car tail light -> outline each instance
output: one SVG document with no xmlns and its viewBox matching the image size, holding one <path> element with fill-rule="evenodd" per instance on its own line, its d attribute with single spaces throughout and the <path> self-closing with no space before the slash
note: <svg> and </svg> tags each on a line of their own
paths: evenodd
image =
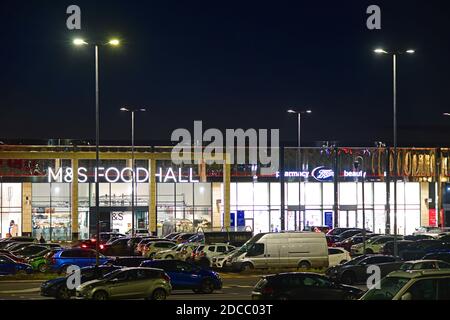
<svg viewBox="0 0 450 320">
<path fill-rule="evenodd" d="M 99 247 L 99 248 L 103 250 L 105 247 L 102 243 Z"/>
<path fill-rule="evenodd" d="M 161 273 L 162 279 L 166 280 L 166 281 L 170 282 L 170 277 L 165 273 Z"/>
<path fill-rule="evenodd" d="M 83 244 L 82 243 L 81 248 L 87 248 L 87 245 Z"/>
<path fill-rule="evenodd" d="M 272 287 L 266 287 L 264 288 L 260 291 L 264 294 L 273 294 L 274 290 Z"/>
<path fill-rule="evenodd" d="M 51 258 L 51 264 L 56 264 L 56 259 L 55 258 Z"/>
</svg>

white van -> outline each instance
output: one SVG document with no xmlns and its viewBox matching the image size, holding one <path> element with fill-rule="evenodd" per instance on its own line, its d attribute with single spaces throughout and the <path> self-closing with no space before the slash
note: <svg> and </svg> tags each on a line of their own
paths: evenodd
<svg viewBox="0 0 450 320">
<path fill-rule="evenodd" d="M 241 248 L 242 254 L 236 257 L 231 261 L 233 269 L 240 270 L 247 270 L 255 268 L 288 268 L 292 267 L 305 268 L 317 268 L 328 267 L 329 263 L 327 241 L 324 233 L 312 232 L 282 232 L 280 233 L 263 233 L 256 235 L 251 239 Z"/>
</svg>

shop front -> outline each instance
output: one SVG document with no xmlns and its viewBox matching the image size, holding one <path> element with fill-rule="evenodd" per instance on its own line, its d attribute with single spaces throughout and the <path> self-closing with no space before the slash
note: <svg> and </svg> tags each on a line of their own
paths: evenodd
<svg viewBox="0 0 450 320">
<path fill-rule="evenodd" d="M 177 166 L 170 161 L 170 153 L 137 149 L 134 171 L 127 146 L 119 148 L 102 147 L 101 163 L 96 176 L 93 150 L 80 148 L 61 151 L 57 148 L 43 148 L 38 151 L 32 146 L 0 147 L 0 216 L 1 236 L 30 235 L 54 241 L 87 238 L 95 234 L 97 227 L 95 200 L 95 176 L 99 178 L 99 218 L 101 231 L 128 232 L 131 228 L 147 229 L 155 234 L 164 235 L 174 231 L 185 232 L 216 230 L 251 230 L 255 232 L 275 232 L 285 230 L 301 230 L 312 225 L 328 225 L 332 227 L 365 227 L 375 232 L 393 232 L 396 217 L 397 233 L 410 235 L 418 226 L 444 225 L 450 212 L 449 188 L 445 184 L 449 176 L 448 163 L 449 155 L 447 150 L 427 149 L 400 149 L 396 175 L 391 150 L 375 148 L 285 148 L 281 154 L 279 170 L 270 175 L 261 175 L 259 165 L 194 164 Z M 394 202 L 394 178 L 397 185 L 397 198 Z M 132 175 L 135 174 L 135 187 L 133 192 Z M 135 197 L 132 206 L 132 193 Z"/>
</svg>

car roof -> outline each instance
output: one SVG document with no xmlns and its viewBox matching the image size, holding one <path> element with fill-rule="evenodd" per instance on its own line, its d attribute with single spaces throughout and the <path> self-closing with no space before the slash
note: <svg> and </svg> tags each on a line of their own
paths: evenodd
<svg viewBox="0 0 450 320">
<path fill-rule="evenodd" d="M 415 278 L 428 277 L 432 277 L 449 276 L 450 278 L 450 270 L 448 269 L 428 269 L 426 270 L 421 270 L 399 271 L 394 271 L 387 275 L 387 277 L 398 277 L 414 279 Z"/>
<path fill-rule="evenodd" d="M 434 259 L 431 259 L 427 260 L 421 260 L 405 261 L 404 263 L 416 264 L 420 263 L 431 262 L 445 262 L 445 261 Z"/>
</svg>

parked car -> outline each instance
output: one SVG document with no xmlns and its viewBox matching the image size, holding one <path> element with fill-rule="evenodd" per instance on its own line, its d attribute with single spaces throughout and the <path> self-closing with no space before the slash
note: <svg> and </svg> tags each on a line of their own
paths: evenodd
<svg viewBox="0 0 450 320">
<path fill-rule="evenodd" d="M 0 275 L 5 275 L 24 274 L 28 274 L 32 273 L 32 267 L 28 264 L 15 261 L 9 257 L 5 255 L 0 255 Z"/>
<path fill-rule="evenodd" d="M 412 243 L 407 246 L 403 250 L 399 251 L 400 257 L 404 260 L 414 260 L 421 259 L 425 255 L 429 253 L 446 252 L 450 252 L 450 243 L 444 242 L 437 240 L 419 240 Z"/>
<path fill-rule="evenodd" d="M 52 271 L 60 273 L 65 273 L 67 269 L 70 265 L 75 265 L 79 267 L 84 267 L 94 265 L 96 264 L 96 251 L 91 249 L 72 248 L 70 249 L 63 249 L 57 252 L 51 257 L 50 268 Z M 99 261 L 101 265 L 109 261 L 110 259 L 101 254 L 99 254 Z"/>
<path fill-rule="evenodd" d="M 199 234 L 195 234 L 189 238 L 188 238 L 186 242 L 189 243 L 203 243 L 205 239 L 204 234 L 198 233 Z"/>
<path fill-rule="evenodd" d="M 416 271 L 399 271 L 391 273 L 381 280 L 379 289 L 375 287 L 367 291 L 361 298 L 361 300 L 450 300 L 450 270 L 420 270 Z"/>
<path fill-rule="evenodd" d="M 176 259 L 178 260 L 180 253 L 184 245 L 185 244 L 177 244 L 166 250 L 162 250 L 158 252 L 154 255 L 154 259 L 166 259 L 170 260 L 172 259 Z"/>
<path fill-rule="evenodd" d="M 355 228 L 342 228 L 338 227 L 340 228 L 334 228 L 327 232 L 327 235 L 336 236 L 337 236 L 346 231 L 354 229 Z"/>
<path fill-rule="evenodd" d="M 363 236 L 359 233 L 343 241 L 334 243 L 333 247 L 339 247 L 343 248 L 347 251 L 350 252 L 352 246 L 363 242 Z M 368 233 L 367 233 L 365 237 L 367 241 L 375 236 L 379 236 L 378 234 Z"/>
<path fill-rule="evenodd" d="M 436 253 L 432 253 L 426 254 L 423 258 L 422 256 L 422 260 L 438 260 L 450 263 L 450 252 L 438 252 Z"/>
<path fill-rule="evenodd" d="M 134 236 L 138 235 L 139 236 L 145 237 L 148 236 L 152 236 L 152 234 L 148 229 L 142 228 L 136 228 L 138 229 L 134 229 Z M 126 232 L 127 237 L 132 235 L 132 231 L 130 228 L 130 230 Z"/>
<path fill-rule="evenodd" d="M 182 233 L 178 235 L 177 235 L 175 239 L 172 240 L 174 240 L 178 243 L 183 243 L 188 242 L 189 238 L 197 234 L 193 233 Z"/>
<path fill-rule="evenodd" d="M 67 285 L 68 276 L 49 280 L 42 283 L 40 288 L 40 292 L 41 296 L 50 297 L 65 300 L 70 298 L 76 295 L 76 289 L 69 289 Z M 85 267 L 80 270 L 81 274 L 80 283 L 82 284 L 88 281 L 90 281 L 103 278 L 106 274 L 119 269 L 122 267 L 107 265 L 102 265 L 100 266 L 93 266 Z"/>
<path fill-rule="evenodd" d="M 342 248 L 338 248 L 332 247 L 334 248 L 328 248 L 329 263 L 329 267 L 335 266 L 346 262 L 351 260 L 352 259 L 349 253 L 349 252 Z"/>
<path fill-rule="evenodd" d="M 126 237 L 126 235 L 121 233 L 115 232 L 100 232 L 100 243 L 103 244 L 108 242 L 109 241 L 121 238 Z M 92 240 L 96 240 L 96 236 L 95 234 Z"/>
<path fill-rule="evenodd" d="M 442 229 L 438 227 L 426 226 L 417 228 L 416 229 L 413 233 L 413 236 L 420 235 L 425 235 L 430 236 L 434 238 L 437 238 L 442 231 Z"/>
<path fill-rule="evenodd" d="M 380 253 L 386 255 L 394 255 L 394 241 L 389 241 L 387 242 L 381 246 Z M 400 240 L 398 241 L 397 242 L 397 247 L 398 253 L 404 250 L 405 249 L 415 241 L 407 240 Z"/>
<path fill-rule="evenodd" d="M 143 250 L 142 255 L 142 256 L 146 257 L 150 259 L 153 259 L 156 253 L 160 251 L 169 249 L 174 247 L 174 243 L 170 241 L 156 241 L 154 242 L 150 242 L 146 244 Z"/>
<path fill-rule="evenodd" d="M 149 259 L 141 256 L 132 256 L 130 257 L 116 257 L 112 259 L 105 264 L 110 265 L 111 265 L 123 267 L 138 267 L 142 264 L 141 263 L 148 260 Z"/>
<path fill-rule="evenodd" d="M 233 256 L 239 249 L 237 248 L 233 248 L 235 249 L 231 249 L 222 254 L 212 257 L 211 262 L 213 268 L 226 269 L 231 267 L 228 263 L 229 258 Z"/>
<path fill-rule="evenodd" d="M 338 238 L 337 236 L 326 235 L 327 246 L 330 247 L 335 246 L 336 244 L 336 240 L 337 242 Z"/>
<path fill-rule="evenodd" d="M 420 234 L 416 235 L 410 235 L 404 236 L 404 240 L 415 241 L 419 240 L 434 239 L 434 237 L 427 235 L 423 234 Z"/>
<path fill-rule="evenodd" d="M 322 232 L 326 234 L 330 231 L 331 228 L 328 226 L 305 226 L 303 230 L 303 231 L 318 232 Z"/>
<path fill-rule="evenodd" d="M 292 273 L 284 273 L 273 275 L 263 276 L 253 289 L 252 296 L 252 300 L 263 300 L 267 299 L 272 300 L 344 300 L 357 299 L 364 293 L 361 289 L 337 283 L 325 276 L 313 273 L 297 272 Z"/>
<path fill-rule="evenodd" d="M 22 242 L 20 243 L 29 242 L 33 242 L 37 243 L 38 242 L 35 238 L 29 237 L 25 237 L 19 236 L 21 237 L 15 237 L 3 239 L 2 240 L 0 243 L 0 249 L 6 249 L 4 248 L 12 243 Z"/>
<path fill-rule="evenodd" d="M 9 251 L 12 253 L 25 247 L 30 246 L 36 243 L 28 242 L 11 242 L 7 246 L 6 245 L 4 249 Z"/>
<path fill-rule="evenodd" d="M 195 251 L 198 247 L 200 245 L 196 243 L 184 243 L 180 251 L 179 256 L 179 260 L 185 261 L 189 262 L 189 261 L 193 262 L 194 261 L 194 257 Z"/>
<path fill-rule="evenodd" d="M 256 235 L 239 249 L 244 253 L 234 257 L 232 261 L 232 269 L 237 270 L 247 270 L 255 268 L 284 268 L 288 267 L 307 268 L 315 268 L 328 267 L 328 249 L 325 234 L 313 232 L 285 232 L 281 233 L 261 233 Z"/>
<path fill-rule="evenodd" d="M 197 249 L 194 252 L 193 261 L 198 264 L 205 267 L 212 267 L 212 258 L 236 248 L 235 247 L 224 243 L 217 243 L 215 244 L 211 244 L 199 245 Z"/>
<path fill-rule="evenodd" d="M 443 261 L 437 260 L 418 260 L 414 261 L 409 261 L 404 263 L 400 266 L 399 270 L 404 271 L 420 270 L 435 269 L 450 269 L 450 264 Z"/>
<path fill-rule="evenodd" d="M 26 258 L 34 255 L 38 255 L 48 250 L 48 248 L 53 246 L 46 245 L 42 245 L 35 244 L 28 246 L 18 250 L 14 252 L 14 254 L 21 258 Z M 53 248 L 57 248 L 61 249 L 61 247 L 60 246 L 56 247 L 56 246 Z"/>
<path fill-rule="evenodd" d="M 354 229 L 347 230 L 343 232 L 337 236 L 337 242 L 341 242 L 356 235 L 361 233 L 362 231 L 362 229 L 356 228 L 352 228 Z M 372 232 L 366 231 L 366 234 L 370 234 Z"/>
<path fill-rule="evenodd" d="M 23 258 L 18 257 L 7 250 L 0 250 L 0 255 L 4 255 L 8 257 L 17 262 L 26 263 L 26 260 Z"/>
<path fill-rule="evenodd" d="M 34 271 L 38 271 L 42 273 L 44 273 L 48 271 L 49 267 L 49 262 L 46 256 L 50 253 L 57 253 L 55 252 L 62 250 L 59 248 L 52 248 L 48 249 L 47 247 L 47 250 L 36 255 L 27 258 L 27 263 L 29 263 L 32 267 Z"/>
<path fill-rule="evenodd" d="M 404 263 L 399 259 L 393 256 L 373 255 L 364 255 L 353 259 L 343 264 L 332 267 L 326 270 L 326 275 L 338 282 L 351 285 L 357 283 L 365 282 L 370 275 L 367 272 L 368 267 L 372 265 L 377 265 L 380 269 L 382 277 L 399 268 Z"/>
<path fill-rule="evenodd" d="M 373 237 L 366 241 L 365 250 L 365 252 L 363 252 L 364 248 L 364 244 L 362 242 L 351 247 L 351 255 L 354 256 L 354 255 L 369 254 L 380 253 L 382 246 L 387 242 L 392 241 L 396 238 L 392 235 L 379 235 L 381 236 L 377 236 Z M 397 236 L 397 240 L 402 240 L 402 236 Z"/>
<path fill-rule="evenodd" d="M 105 255 L 108 256 L 132 256 L 133 254 L 130 247 L 128 245 L 129 238 L 125 237 L 122 237 L 100 245 L 100 252 Z"/>
<path fill-rule="evenodd" d="M 146 239 L 157 238 L 153 236 L 135 236 L 130 238 L 129 239 L 127 243 L 127 244 L 130 249 L 130 252 L 135 253 L 136 253 L 136 249 L 138 245 L 142 240 Z"/>
<path fill-rule="evenodd" d="M 220 290 L 222 287 L 222 281 L 219 275 L 215 272 L 183 261 L 175 260 L 154 260 L 143 262 L 141 266 L 160 269 L 164 270 L 170 278 L 170 282 L 173 290 L 186 289 L 190 289 L 197 293 L 207 293 L 205 294 L 213 293 L 214 290 Z"/>
<path fill-rule="evenodd" d="M 161 242 L 159 241 L 165 242 L 169 242 L 173 243 L 174 246 L 176 243 L 175 241 L 163 239 L 161 238 L 145 238 L 141 240 L 137 246 L 134 253 L 137 255 L 143 255 L 143 252 L 146 245 L 152 242 Z"/>
<path fill-rule="evenodd" d="M 125 268 L 111 272 L 101 279 L 89 281 L 82 284 L 76 289 L 76 296 L 86 299 L 98 300 L 117 299 L 135 299 L 142 298 L 154 300 L 165 300 L 172 290 L 169 277 L 162 269 L 157 269 L 138 267 L 140 268 Z"/>
<path fill-rule="evenodd" d="M 171 233 L 170 233 L 163 237 L 164 239 L 171 240 L 175 240 L 173 239 L 182 233 L 180 232 L 173 232 Z"/>
</svg>

